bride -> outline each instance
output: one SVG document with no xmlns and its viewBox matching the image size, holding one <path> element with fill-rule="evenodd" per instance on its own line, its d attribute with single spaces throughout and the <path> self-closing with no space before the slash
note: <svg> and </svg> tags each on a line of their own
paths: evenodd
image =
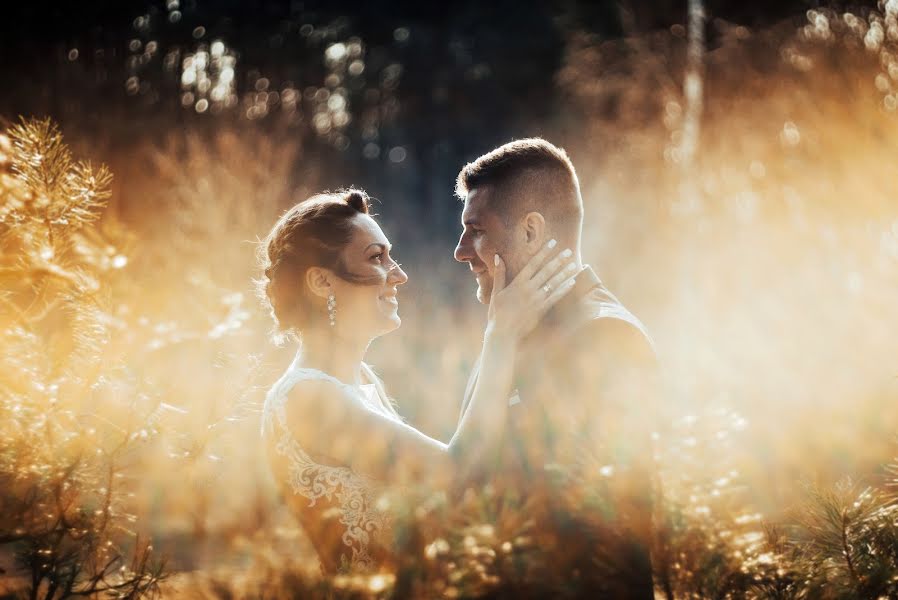
<svg viewBox="0 0 898 600">
<path fill-rule="evenodd" d="M 262 427 L 270 467 L 286 501 L 315 546 L 325 573 L 375 569 L 392 563 L 389 539 L 390 514 L 378 499 L 384 488 L 414 481 L 444 490 L 464 482 L 493 447 L 505 422 L 517 344 L 546 311 L 573 287 L 572 253 L 554 251 L 555 241 L 549 242 L 506 287 L 504 262 L 495 255 L 496 272 L 483 344 L 481 368 L 469 410 L 448 444 L 429 437 L 404 422 L 364 357 L 370 341 L 399 327 L 397 288 L 409 279 L 390 254 L 391 246 L 378 224 L 368 213 L 368 196 L 362 191 L 351 189 L 316 195 L 288 210 L 276 223 L 262 244 L 260 255 L 265 277 L 260 282 L 280 334 L 302 340 L 296 358 L 266 396 Z"/>
</svg>

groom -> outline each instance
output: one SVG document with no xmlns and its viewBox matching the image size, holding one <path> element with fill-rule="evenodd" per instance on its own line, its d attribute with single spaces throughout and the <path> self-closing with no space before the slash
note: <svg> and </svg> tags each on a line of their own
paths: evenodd
<svg viewBox="0 0 898 600">
<path fill-rule="evenodd" d="M 462 217 L 463 230 L 454 254 L 457 261 L 468 263 L 478 283 L 477 298 L 488 304 L 493 284 L 494 253 L 504 259 L 509 282 L 548 239 L 556 238 L 559 248 L 572 248 L 580 268 L 573 290 L 546 314 L 535 330 L 524 340 L 516 356 L 515 383 L 509 399 L 508 420 L 495 475 L 497 487 L 521 501 L 535 525 L 536 542 L 548 551 L 554 567 L 584 594 L 618 598 L 653 598 L 650 557 L 652 476 L 650 440 L 656 366 L 652 344 L 643 325 L 604 286 L 591 268 L 582 264 L 580 253 L 583 208 L 577 175 L 565 151 L 540 138 L 512 141 L 467 164 L 458 175 L 456 193 L 465 202 Z M 476 366 L 467 386 L 462 414 L 466 411 L 479 372 Z"/>
</svg>

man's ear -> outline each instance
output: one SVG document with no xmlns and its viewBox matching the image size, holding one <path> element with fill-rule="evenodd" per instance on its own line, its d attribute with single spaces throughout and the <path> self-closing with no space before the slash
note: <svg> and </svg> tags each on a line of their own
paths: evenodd
<svg viewBox="0 0 898 600">
<path fill-rule="evenodd" d="M 545 242 L 546 232 L 546 224 L 545 219 L 541 213 L 533 211 L 526 214 L 522 222 L 523 231 L 525 238 L 525 244 L 528 249 L 534 253 L 538 251 Z"/>
<path fill-rule="evenodd" d="M 306 271 L 305 278 L 306 284 L 312 293 L 316 296 L 323 298 L 327 298 L 332 292 L 332 285 L 331 283 L 333 275 L 329 270 L 319 267 L 311 267 Z"/>
</svg>

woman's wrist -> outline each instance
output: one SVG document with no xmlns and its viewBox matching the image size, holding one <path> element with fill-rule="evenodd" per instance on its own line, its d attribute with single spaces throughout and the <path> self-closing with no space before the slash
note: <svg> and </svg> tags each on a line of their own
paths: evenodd
<svg viewBox="0 0 898 600">
<path fill-rule="evenodd" d="M 483 343 L 485 347 L 489 345 L 498 349 L 513 349 L 516 345 L 518 341 L 518 336 L 511 332 L 495 327 L 489 323 L 484 333 Z"/>
</svg>

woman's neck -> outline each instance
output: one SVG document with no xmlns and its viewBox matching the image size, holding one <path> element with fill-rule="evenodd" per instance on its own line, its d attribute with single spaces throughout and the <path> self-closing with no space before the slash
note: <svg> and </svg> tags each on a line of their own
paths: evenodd
<svg viewBox="0 0 898 600">
<path fill-rule="evenodd" d="M 357 385 L 362 384 L 361 367 L 363 359 L 371 340 L 366 340 L 342 337 L 329 330 L 314 330 L 303 332 L 301 348 L 299 354 L 298 366 L 317 369 L 336 378 L 345 383 Z"/>
</svg>

